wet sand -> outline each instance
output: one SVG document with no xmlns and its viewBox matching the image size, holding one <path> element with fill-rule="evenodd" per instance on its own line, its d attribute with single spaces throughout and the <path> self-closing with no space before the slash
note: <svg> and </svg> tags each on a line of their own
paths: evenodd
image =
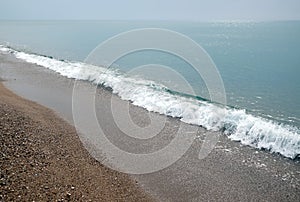
<svg viewBox="0 0 300 202">
<path fill-rule="evenodd" d="M 78 137 L 74 128 L 56 115 L 53 111 L 46 108 L 35 103 L 24 99 L 14 94 L 8 90 L 0 83 L 0 134 L 1 148 L 0 173 L 1 177 L 0 182 L 0 201 L 149 201 L 153 200 L 146 193 L 142 191 L 134 180 L 127 175 L 112 170 L 104 166 L 92 158 L 83 147 Z"/>
<path fill-rule="evenodd" d="M 205 201 L 209 200 L 216 201 L 300 201 L 300 168 L 299 161 L 294 161 L 278 155 L 248 147 L 229 140 L 224 135 L 220 134 L 218 143 L 212 152 L 202 160 L 198 158 L 200 148 L 209 132 L 197 126 L 197 138 L 183 157 L 171 166 L 154 173 L 139 175 L 131 175 L 131 179 L 137 180 L 139 186 L 145 191 L 161 201 Z M 0 72 L 5 80 L 4 84 L 18 94 L 28 99 L 33 100 L 56 111 L 59 115 L 72 124 L 72 98 L 73 80 L 67 79 L 45 68 L 23 62 L 8 55 L 0 55 Z M 141 152 L 145 147 L 147 152 L 151 152 L 161 148 L 169 142 L 173 134 L 178 132 L 177 128 L 182 123 L 177 119 L 167 118 L 166 125 L 159 137 L 154 139 L 149 143 L 141 141 L 137 143 L 129 141 L 113 122 L 113 117 L 106 116 L 112 97 L 116 98 L 116 102 L 121 104 L 126 102 L 119 99 L 106 89 L 97 88 L 96 105 L 98 118 L 102 120 L 111 137 L 111 141 L 122 149 L 132 152 Z M 142 126 L 149 124 L 149 111 L 130 105 L 130 114 L 135 124 Z M 160 115 L 152 113 L 158 119 Z M 89 159 L 99 165 L 95 160 Z M 65 135 L 62 131 L 61 137 Z"/>
</svg>

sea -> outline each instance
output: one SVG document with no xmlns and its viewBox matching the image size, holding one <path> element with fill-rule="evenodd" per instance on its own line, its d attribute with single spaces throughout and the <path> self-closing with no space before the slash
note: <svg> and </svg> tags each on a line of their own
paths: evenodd
<svg viewBox="0 0 300 202">
<path fill-rule="evenodd" d="M 299 158 L 300 150 L 300 21 L 246 22 L 228 21 L 224 22 L 144 21 L 0 21 L 0 51 L 12 54 L 18 58 L 28 62 L 37 64 L 69 78 L 84 80 L 109 88 L 122 99 L 131 101 L 133 104 L 154 112 L 177 118 L 186 123 L 197 125 L 213 131 L 220 131 L 234 141 L 238 141 L 246 145 L 276 153 L 291 159 Z M 217 69 L 222 79 L 226 95 L 226 103 L 217 103 L 212 100 L 203 78 L 197 76 L 191 65 L 177 56 L 157 50 L 142 50 L 123 55 L 108 67 L 104 64 L 90 64 L 86 59 L 93 50 L 108 39 L 133 30 L 149 29 L 150 28 L 169 30 L 180 34 L 200 45 L 210 57 Z M 132 70 L 150 64 L 158 64 L 162 67 L 168 67 L 181 76 L 194 89 L 193 93 L 183 92 L 181 83 L 175 83 L 168 73 L 164 74 L 156 67 L 150 70 L 151 76 L 145 74 L 141 71 Z M 226 114 L 219 117 L 217 111 L 222 108 Z M 172 85 L 168 85 L 172 79 Z"/>
</svg>

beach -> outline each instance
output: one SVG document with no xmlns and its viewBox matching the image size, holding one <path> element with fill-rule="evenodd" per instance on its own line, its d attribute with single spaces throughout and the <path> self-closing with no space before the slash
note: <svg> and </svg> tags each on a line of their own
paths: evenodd
<svg viewBox="0 0 300 202">
<path fill-rule="evenodd" d="M 92 200 L 115 201 L 119 200 L 128 201 L 150 201 L 156 199 L 160 201 L 201 201 L 205 200 L 220 201 L 300 201 L 300 179 L 299 162 L 265 151 L 255 149 L 230 140 L 224 135 L 218 132 L 219 140 L 213 151 L 205 159 L 199 159 L 198 154 L 206 135 L 213 133 L 195 125 L 198 137 L 185 154 L 177 162 L 162 170 L 152 173 L 140 175 L 128 175 L 111 170 L 92 158 L 83 146 L 72 124 L 72 110 L 71 105 L 74 80 L 68 79 L 42 67 L 19 60 L 8 54 L 0 54 L 0 72 L 4 85 L 18 95 L 14 94 L 1 85 L 0 95 L 1 117 L 1 144 L 6 146 L 1 146 L 1 196 L 4 201 L 20 199 L 25 201 L 30 200 L 80 200 L 85 201 Z M 167 127 L 163 131 L 164 142 L 153 141 L 158 144 L 147 150 L 150 151 L 159 148 L 168 141 L 176 131 L 176 126 L 181 123 L 177 118 L 167 117 Z M 100 99 L 97 104 L 100 118 L 106 108 L 102 106 L 111 101 L 112 93 L 106 89 L 99 87 L 96 94 Z M 138 125 L 147 125 L 147 111 L 139 107 L 130 105 L 131 115 Z M 114 142 L 118 144 L 120 134 L 113 123 L 107 118 L 106 124 Z M 139 151 L 144 144 L 138 144 L 135 149 L 130 145 L 122 145 L 124 149 Z M 126 102 L 120 99 L 116 102 Z M 157 117 L 162 116 L 154 113 Z M 23 98 L 35 101 L 29 101 Z"/>
<path fill-rule="evenodd" d="M 1 201 L 112 201 L 152 201 L 152 199 L 139 188 L 136 181 L 132 180 L 129 176 L 112 170 L 102 165 L 98 162 L 91 158 L 87 151 L 83 148 L 74 128 L 60 118 L 52 111 L 36 103 L 24 99 L 14 94 L 10 91 L 0 84 L 0 110 L 1 166 Z"/>
</svg>

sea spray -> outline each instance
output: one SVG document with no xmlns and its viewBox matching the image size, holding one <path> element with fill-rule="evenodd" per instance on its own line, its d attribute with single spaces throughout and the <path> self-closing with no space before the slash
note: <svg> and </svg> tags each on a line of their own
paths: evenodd
<svg viewBox="0 0 300 202">
<path fill-rule="evenodd" d="M 225 106 L 223 107 L 192 96 L 187 97 L 182 94 L 174 92 L 164 86 L 153 81 L 145 80 L 138 78 L 133 78 L 120 72 L 103 67 L 91 65 L 79 62 L 62 61 L 49 57 L 17 51 L 5 46 L 0 46 L 0 51 L 13 54 L 18 58 L 30 63 L 36 64 L 54 71 L 68 78 L 90 81 L 95 84 L 111 88 L 113 93 L 117 94 L 121 99 L 131 101 L 134 105 L 142 107 L 150 111 L 178 118 L 185 123 L 197 125 L 213 131 L 222 131 L 231 139 L 256 148 L 269 150 L 270 152 L 279 153 L 284 156 L 294 159 L 300 154 L 300 132 L 298 128 L 292 126 L 281 124 L 272 120 L 260 117 L 247 113 L 246 110 L 233 108 Z M 224 112 L 223 116 L 218 116 L 218 112 L 221 107 Z"/>
</svg>

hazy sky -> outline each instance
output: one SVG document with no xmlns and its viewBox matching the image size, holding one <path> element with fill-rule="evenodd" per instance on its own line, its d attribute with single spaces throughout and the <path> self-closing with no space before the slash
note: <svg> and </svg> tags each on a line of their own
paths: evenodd
<svg viewBox="0 0 300 202">
<path fill-rule="evenodd" d="M 48 19 L 87 19 L 110 20 L 184 20 L 203 21 L 228 20 L 300 20 L 300 0 L 205 0 L 139 0 L 74 0 L 0 0 L 0 19 L 19 19 L 23 20 L 30 19 L 35 19 L 39 20 Z"/>
</svg>

